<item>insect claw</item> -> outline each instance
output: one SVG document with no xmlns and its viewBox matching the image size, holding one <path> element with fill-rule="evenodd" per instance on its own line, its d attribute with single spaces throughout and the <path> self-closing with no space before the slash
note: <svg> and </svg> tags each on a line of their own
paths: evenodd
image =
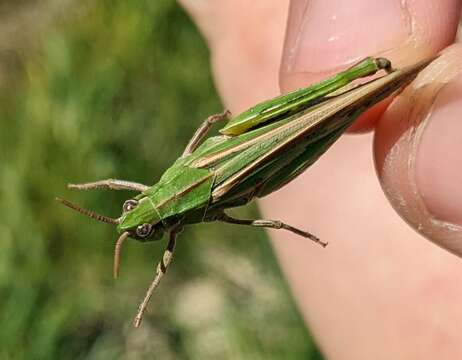
<svg viewBox="0 0 462 360">
<path fill-rule="evenodd" d="M 305 237 L 306 237 L 311 240 L 320 245 L 324 248 L 328 245 L 328 242 L 325 242 L 321 240 L 317 237 L 307 232 Z"/>
</svg>

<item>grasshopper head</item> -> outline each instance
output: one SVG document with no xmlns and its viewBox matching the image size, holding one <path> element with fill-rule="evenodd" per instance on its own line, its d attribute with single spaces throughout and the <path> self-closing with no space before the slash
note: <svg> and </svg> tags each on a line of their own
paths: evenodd
<svg viewBox="0 0 462 360">
<path fill-rule="evenodd" d="M 124 202 L 122 209 L 122 215 L 118 218 L 117 231 L 121 234 L 116 242 L 114 254 L 114 266 L 113 270 L 114 278 L 118 278 L 121 248 L 124 241 L 129 237 L 143 242 L 159 240 L 161 239 L 165 231 L 165 229 L 161 220 L 151 201 L 148 197 L 140 197 L 142 198 L 129 199 Z"/>
<path fill-rule="evenodd" d="M 119 233 L 123 233 L 128 232 L 130 237 L 140 241 L 153 241 L 161 239 L 165 231 L 165 229 L 160 218 L 151 201 L 148 197 L 143 197 L 139 199 L 129 199 L 124 202 L 122 210 L 122 214 L 118 221 L 117 229 Z"/>
<path fill-rule="evenodd" d="M 89 217 L 99 221 L 116 225 L 118 233 L 126 233 L 126 236 L 144 242 L 157 240 L 161 239 L 165 230 L 161 220 L 151 204 L 149 198 L 145 197 L 140 199 L 129 199 L 124 202 L 122 210 L 122 215 L 118 218 L 113 218 L 102 215 L 90 210 L 81 207 L 74 203 L 64 199 L 56 198 L 60 203 Z"/>
<path fill-rule="evenodd" d="M 93 211 L 81 207 L 69 201 L 59 198 L 55 199 L 64 205 L 89 217 L 99 221 L 112 224 L 117 226 L 117 230 L 120 235 L 115 245 L 114 260 L 114 277 L 118 277 L 118 272 L 120 260 L 120 254 L 122 245 L 125 240 L 130 237 L 143 242 L 157 240 L 161 239 L 166 230 L 163 225 L 161 220 L 147 196 L 139 199 L 130 199 L 124 202 L 122 215 L 117 219 L 101 215 Z"/>
</svg>

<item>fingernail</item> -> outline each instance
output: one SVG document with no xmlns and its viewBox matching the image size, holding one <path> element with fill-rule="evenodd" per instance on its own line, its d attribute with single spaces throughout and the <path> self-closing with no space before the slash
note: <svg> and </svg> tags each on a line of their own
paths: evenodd
<svg viewBox="0 0 462 360">
<path fill-rule="evenodd" d="M 462 75 L 459 75 L 439 90 L 436 96 L 432 107 L 425 120 L 424 127 L 416 153 L 416 180 L 417 188 L 428 211 L 435 219 L 462 226 L 462 96 Z"/>
<path fill-rule="evenodd" d="M 411 35 L 411 17 L 406 4 L 401 0 L 374 1 L 366 0 L 355 0 L 349 1 L 347 6 L 343 0 L 305 0 L 292 2 L 290 10 L 291 19 L 287 33 L 285 53 L 286 57 L 283 61 L 282 71 L 286 73 L 297 73 L 301 72 L 318 73 L 328 73 L 338 68 L 343 67 L 371 54 L 379 55 L 404 45 Z"/>
</svg>

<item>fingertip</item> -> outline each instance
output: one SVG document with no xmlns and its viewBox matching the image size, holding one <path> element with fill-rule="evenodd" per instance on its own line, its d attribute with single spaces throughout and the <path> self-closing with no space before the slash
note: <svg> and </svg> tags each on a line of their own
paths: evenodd
<svg viewBox="0 0 462 360">
<path fill-rule="evenodd" d="M 462 168 L 458 166 L 462 158 L 462 143 L 460 139 L 462 128 L 460 117 L 462 109 L 462 45 L 455 45 L 442 52 L 441 56 L 428 66 L 411 85 L 392 104 L 381 119 L 376 129 L 374 144 L 376 167 L 383 188 L 394 208 L 413 228 L 439 245 L 462 257 L 462 197 L 459 186 L 462 182 Z"/>
</svg>

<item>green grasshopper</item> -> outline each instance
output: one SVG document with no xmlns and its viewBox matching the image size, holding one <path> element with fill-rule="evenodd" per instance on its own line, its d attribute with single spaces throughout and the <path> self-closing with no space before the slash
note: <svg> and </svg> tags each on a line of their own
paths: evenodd
<svg viewBox="0 0 462 360">
<path fill-rule="evenodd" d="M 114 258 L 114 277 L 118 276 L 120 251 L 123 243 L 128 237 L 142 242 L 160 240 L 166 232 L 169 240 L 162 258 L 158 263 L 153 281 L 149 287 L 134 319 L 134 327 L 139 326 L 150 298 L 171 262 L 178 233 L 187 225 L 204 222 L 218 221 L 235 224 L 287 230 L 324 246 L 328 245 L 312 234 L 279 221 L 236 219 L 226 213 L 226 209 L 246 204 L 256 197 L 263 197 L 281 188 L 303 172 L 321 156 L 345 131 L 359 115 L 378 102 L 409 84 L 431 60 L 427 60 L 400 70 L 393 70 L 388 59 L 368 57 L 350 68 L 314 85 L 275 98 L 261 103 L 233 118 L 226 112 L 208 117 L 192 137 L 179 159 L 167 170 L 156 184 L 149 186 L 129 181 L 110 179 L 81 184 L 68 184 L 69 188 L 84 190 L 103 188 L 138 191 L 138 195 L 124 202 L 120 218 L 103 216 L 63 199 L 57 198 L 61 203 L 91 218 L 115 225 L 120 235 L 115 245 Z M 225 120 L 230 120 L 220 131 L 221 135 L 210 137 L 204 141 L 212 124 Z M 361 84 L 354 84 L 355 80 L 376 74 L 380 70 L 384 70 L 387 74 Z"/>
</svg>

